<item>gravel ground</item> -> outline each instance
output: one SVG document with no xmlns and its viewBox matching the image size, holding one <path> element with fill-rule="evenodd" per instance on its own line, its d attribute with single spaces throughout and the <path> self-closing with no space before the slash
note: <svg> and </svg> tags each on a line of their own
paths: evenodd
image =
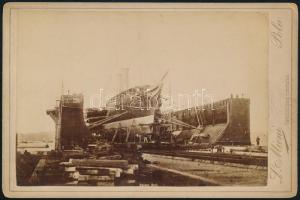
<svg viewBox="0 0 300 200">
<path fill-rule="evenodd" d="M 240 186 L 263 186 L 267 184 L 267 168 L 263 167 L 249 166 L 235 166 L 224 164 L 219 164 L 211 163 L 208 161 L 196 160 L 192 161 L 191 159 L 181 158 L 177 158 L 173 157 L 156 155 L 144 154 L 143 158 L 150 161 L 154 164 L 163 167 L 177 170 L 206 178 L 217 182 L 223 185 Z"/>
</svg>

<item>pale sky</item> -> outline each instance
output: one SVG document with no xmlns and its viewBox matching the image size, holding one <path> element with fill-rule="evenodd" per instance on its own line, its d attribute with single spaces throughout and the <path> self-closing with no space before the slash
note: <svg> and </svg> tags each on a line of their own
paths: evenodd
<svg viewBox="0 0 300 200">
<path fill-rule="evenodd" d="M 50 117 L 46 115 L 46 110 L 53 107 L 61 92 L 61 84 L 63 80 L 65 90 L 76 93 L 82 92 L 85 96 L 85 107 L 89 107 L 90 97 L 99 93 L 100 87 L 110 92 L 115 86 L 115 75 L 122 66 L 130 69 L 130 86 L 156 83 L 169 68 L 169 74 L 165 81 L 165 88 L 171 90 L 174 96 L 180 93 L 192 93 L 196 89 L 200 90 L 203 88 L 217 100 L 228 98 L 232 94 L 243 94 L 250 99 L 251 127 L 252 140 L 258 133 L 262 138 L 267 131 L 268 96 L 267 90 L 268 44 L 268 16 L 261 12 L 235 12 L 185 11 L 175 12 L 149 11 L 145 12 L 137 11 L 86 11 L 38 10 L 18 10 L 17 23 L 17 53 L 14 58 L 17 62 L 17 132 L 24 133 L 31 132 L 50 131 L 54 132 L 55 128 L 54 123 Z"/>
</svg>

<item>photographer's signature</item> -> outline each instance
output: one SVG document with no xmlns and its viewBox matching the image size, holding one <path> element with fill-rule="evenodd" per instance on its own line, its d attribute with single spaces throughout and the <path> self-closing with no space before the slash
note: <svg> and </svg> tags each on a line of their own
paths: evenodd
<svg viewBox="0 0 300 200">
<path fill-rule="evenodd" d="M 282 154 L 284 150 L 288 153 L 289 153 L 289 148 L 285 133 L 283 129 L 279 127 L 277 127 L 273 133 L 275 136 L 270 148 L 271 153 L 274 155 L 274 156 L 271 162 L 270 169 L 271 169 L 270 174 L 270 178 L 273 179 L 278 179 L 281 184 L 282 182 L 282 167 L 284 163 L 282 163 Z"/>
</svg>

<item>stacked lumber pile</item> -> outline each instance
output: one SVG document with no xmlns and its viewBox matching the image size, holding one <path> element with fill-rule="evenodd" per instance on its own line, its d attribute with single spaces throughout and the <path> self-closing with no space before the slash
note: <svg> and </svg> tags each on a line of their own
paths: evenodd
<svg viewBox="0 0 300 200">
<path fill-rule="evenodd" d="M 108 160 L 103 158 L 99 159 L 69 159 L 69 161 L 60 163 L 64 168 L 65 173 L 64 179 L 65 177 L 66 184 L 90 185 L 107 186 L 115 185 L 116 182 L 122 182 L 131 183 L 135 183 L 135 174 L 138 169 L 138 164 L 128 164 L 128 160 L 116 160 L 117 156 L 113 156 L 113 160 Z"/>
</svg>

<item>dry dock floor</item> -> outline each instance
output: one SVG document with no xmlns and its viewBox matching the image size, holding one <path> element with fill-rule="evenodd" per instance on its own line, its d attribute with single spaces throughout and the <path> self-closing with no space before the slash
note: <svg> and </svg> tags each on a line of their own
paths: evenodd
<svg viewBox="0 0 300 200">
<path fill-rule="evenodd" d="M 183 158 L 167 156 L 150 154 L 143 154 L 143 158 L 149 160 L 154 164 L 161 167 L 180 171 L 184 173 L 188 173 L 194 175 L 219 183 L 220 185 L 243 186 L 263 186 L 267 184 L 267 168 L 265 167 L 241 165 L 236 165 L 228 163 L 213 163 L 209 161 L 205 160 L 194 160 L 187 158 Z"/>
</svg>

